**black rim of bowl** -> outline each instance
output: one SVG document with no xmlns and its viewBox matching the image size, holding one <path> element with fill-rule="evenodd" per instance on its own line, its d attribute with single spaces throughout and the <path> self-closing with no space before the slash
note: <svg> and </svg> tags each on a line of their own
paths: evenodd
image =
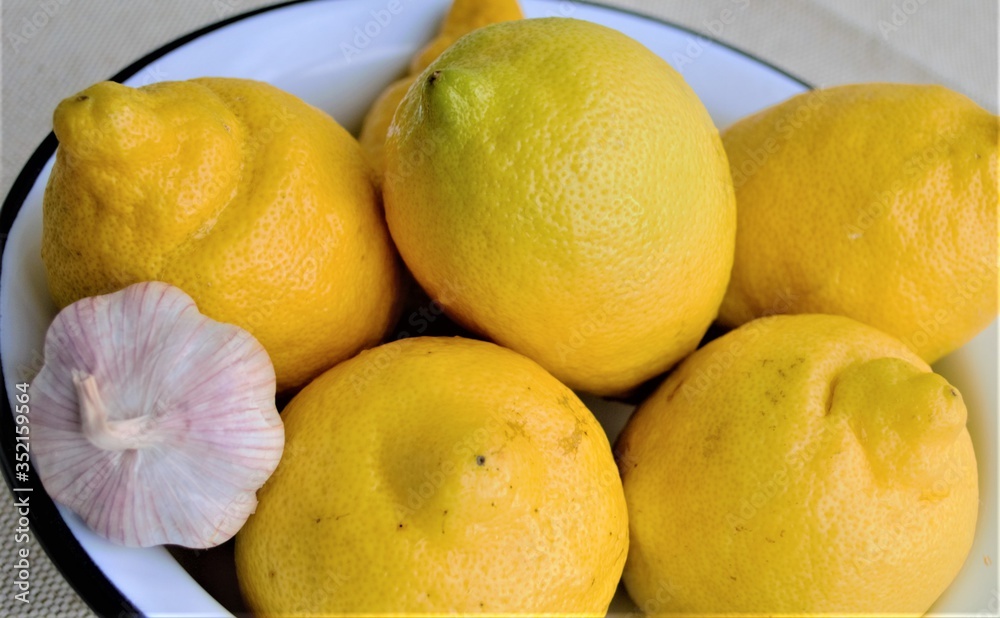
<svg viewBox="0 0 1000 618">
<path fill-rule="evenodd" d="M 135 606 L 100 570 L 81 546 L 46 493 L 31 464 L 26 483 L 15 481 L 15 423 L 4 379 L 0 381 L 0 407 L 0 448 L 3 474 L 9 487 L 24 492 L 13 495 L 28 495 L 30 500 L 30 526 L 35 537 L 64 577 L 97 614 L 103 616 L 128 616 L 141 614 Z M 3 268 L 2 255 L 15 218 L 46 164 L 55 152 L 58 144 L 54 133 L 50 132 L 31 156 L 17 177 L 0 210 L 0 273 Z M 211 24 L 180 37 L 145 55 L 113 76 L 110 81 L 123 82 L 168 53 L 206 34 L 253 16 L 295 5 L 319 0 L 290 0 L 235 15 Z M 811 85 L 786 71 L 754 55 L 683 26 L 633 11 L 577 0 L 581 4 L 593 5 L 611 11 L 628 14 L 665 25 L 740 54 L 809 89 Z M 0 358 L 0 370 L 6 375 L 4 363 Z"/>
</svg>

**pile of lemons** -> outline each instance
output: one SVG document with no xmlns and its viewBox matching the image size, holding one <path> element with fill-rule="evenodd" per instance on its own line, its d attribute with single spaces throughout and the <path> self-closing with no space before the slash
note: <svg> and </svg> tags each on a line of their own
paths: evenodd
<svg viewBox="0 0 1000 618">
<path fill-rule="evenodd" d="M 637 606 L 648 613 L 923 613 L 956 576 L 972 544 L 978 501 L 976 465 L 961 394 L 927 365 L 966 343 L 997 316 L 998 118 L 943 87 L 867 84 L 811 91 L 738 122 L 720 135 L 695 93 L 665 61 L 622 33 L 575 19 L 522 19 L 515 1 L 456 1 L 439 35 L 373 106 L 359 142 L 322 112 L 264 83 L 215 77 L 132 88 L 102 82 L 64 101 L 55 112 L 58 157 L 45 195 L 42 255 L 53 297 L 60 306 L 144 280 L 166 281 L 191 294 L 206 315 L 247 328 L 265 346 L 275 365 L 279 390 L 294 396 L 283 412 L 287 445 L 278 469 L 259 493 L 259 508 L 236 538 L 236 565 L 246 603 L 261 615 L 447 613 L 604 614 L 621 578 Z M 415 282 L 428 295 L 420 309 L 447 314 L 468 336 L 386 340 Z M 574 391 L 622 399 L 649 392 L 614 445 Z M 712 322 L 732 330 L 700 346 Z"/>
</svg>

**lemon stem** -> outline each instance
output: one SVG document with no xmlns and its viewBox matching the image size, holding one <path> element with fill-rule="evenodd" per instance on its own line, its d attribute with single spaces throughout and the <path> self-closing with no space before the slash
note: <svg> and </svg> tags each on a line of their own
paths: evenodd
<svg viewBox="0 0 1000 618">
<path fill-rule="evenodd" d="M 92 375 L 73 370 L 73 378 L 80 404 L 81 422 L 83 435 L 95 446 L 104 450 L 120 451 L 138 448 L 145 444 L 148 426 L 146 417 L 140 417 L 123 420 L 109 420 L 107 407 L 101 398 L 96 379 Z"/>
</svg>

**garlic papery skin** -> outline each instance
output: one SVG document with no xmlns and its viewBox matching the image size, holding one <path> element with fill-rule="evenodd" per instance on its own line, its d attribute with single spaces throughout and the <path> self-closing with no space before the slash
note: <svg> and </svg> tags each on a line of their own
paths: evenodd
<svg viewBox="0 0 1000 618">
<path fill-rule="evenodd" d="M 107 295 L 82 299 L 59 312 L 46 334 L 43 366 L 30 387 L 32 406 L 32 451 L 41 481 L 52 498 L 74 510 L 96 533 L 124 546 L 179 545 L 196 548 L 213 547 L 233 537 L 256 507 L 256 493 L 276 468 L 284 446 L 284 429 L 275 404 L 275 372 L 266 351 L 250 333 L 239 327 L 214 321 L 199 312 L 193 300 L 180 289 L 161 282 L 144 282 Z"/>
</svg>

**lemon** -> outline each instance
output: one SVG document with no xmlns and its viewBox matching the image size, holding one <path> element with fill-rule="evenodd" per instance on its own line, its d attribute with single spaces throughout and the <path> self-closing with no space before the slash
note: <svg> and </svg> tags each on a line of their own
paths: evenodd
<svg viewBox="0 0 1000 618">
<path fill-rule="evenodd" d="M 385 170 L 384 148 L 387 133 L 396 109 L 415 79 L 413 76 L 406 76 L 390 84 L 376 99 L 365 116 L 359 138 L 359 142 L 372 166 L 376 171 L 380 180 Z"/>
<path fill-rule="evenodd" d="M 695 94 L 665 62 L 636 41 L 603 26 L 572 19 L 549 18 L 505 22 L 476 30 L 451 46 L 423 72 L 397 109 L 386 145 L 387 170 L 383 188 L 389 232 L 419 284 L 460 324 L 532 358 L 570 387 L 603 395 L 622 393 L 666 369 L 694 349 L 716 313 L 728 279 L 735 239 L 735 205 L 726 158 L 712 121 Z"/>
<path fill-rule="evenodd" d="M 439 57 L 441 53 L 459 39 L 470 32 L 492 24 L 522 19 L 524 16 L 517 0 L 454 0 L 442 24 L 439 34 L 412 59 L 409 69 L 411 74 L 417 75 Z"/>
<path fill-rule="evenodd" d="M 799 315 L 763 318 L 747 324 L 706 345 L 686 359 L 630 419 L 616 447 L 630 515 L 631 548 L 623 579 L 633 600 L 650 614 L 677 612 L 701 615 L 732 613 L 858 615 L 923 614 L 955 577 L 971 547 L 977 518 L 978 497 L 976 465 L 961 394 L 901 342 L 873 328 L 841 316 Z"/>
<path fill-rule="evenodd" d="M 358 614 L 374 615 L 498 613 L 604 615 L 617 586 L 627 550 L 627 517 L 621 485 L 606 436 L 590 412 L 571 391 L 528 359 L 493 344 L 457 338 L 417 338 L 397 341 L 368 351 L 328 371 L 300 392 L 283 412 L 287 448 L 275 473 L 259 493 L 259 507 L 236 538 L 236 563 L 240 586 L 251 609 L 259 615 Z"/>
<path fill-rule="evenodd" d="M 384 150 L 386 137 L 395 111 L 406 92 L 420 73 L 448 47 L 464 35 L 474 30 L 493 23 L 524 18 L 516 0 L 454 0 L 437 36 L 414 56 L 411 62 L 408 75 L 390 84 L 375 101 L 364 119 L 359 141 L 370 161 L 381 177 L 385 170 L 385 159 Z"/>
<path fill-rule="evenodd" d="M 736 123 L 722 134 L 736 186 L 738 216 L 736 254 L 731 281 L 720 311 L 720 321 L 731 327 L 767 313 L 828 313 L 848 316 L 897 336 L 931 363 L 966 343 L 997 316 L 998 118 L 959 94 L 940 86 L 861 84 L 806 93 Z"/>
<path fill-rule="evenodd" d="M 208 78 L 182 82 L 164 82 L 136 89 L 109 82 L 99 83 L 60 103 L 53 118 L 60 146 L 44 199 L 42 255 L 52 296 L 60 307 L 84 297 L 108 293 L 140 281 L 159 280 L 176 285 L 193 297 L 204 314 L 248 329 L 266 348 L 275 366 L 279 390 L 298 387 L 332 365 L 377 342 L 392 325 L 399 293 L 399 267 L 381 213 L 372 173 L 356 141 L 330 117 L 293 96 L 264 83 L 235 79 Z"/>
</svg>

